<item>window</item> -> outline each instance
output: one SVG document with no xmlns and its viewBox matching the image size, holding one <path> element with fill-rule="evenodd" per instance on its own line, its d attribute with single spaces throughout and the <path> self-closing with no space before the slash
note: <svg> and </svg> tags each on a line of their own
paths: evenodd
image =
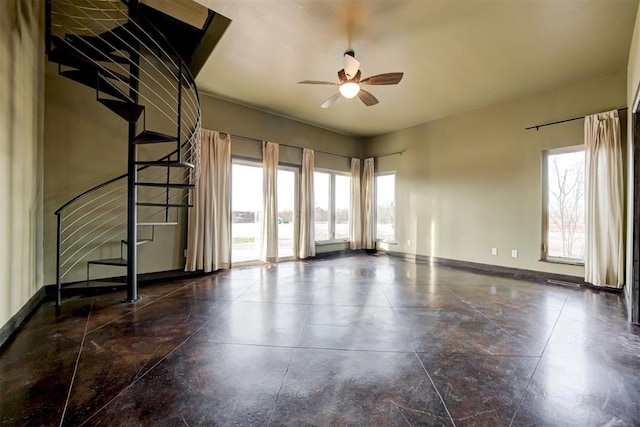
<svg viewBox="0 0 640 427">
<path fill-rule="evenodd" d="M 297 203 L 296 196 L 297 192 L 298 172 L 296 168 L 279 167 L 277 181 L 278 231 L 278 255 L 279 259 L 290 258 L 294 258 L 296 251 L 296 240 L 295 223 L 297 215 L 296 209 Z"/>
<path fill-rule="evenodd" d="M 584 197 L 585 189 L 585 152 L 582 146 L 543 151 L 543 230 L 542 259 L 555 262 L 584 263 L 585 229 Z"/>
<path fill-rule="evenodd" d="M 232 207 L 232 263 L 255 261 L 259 260 L 260 254 L 259 244 L 260 240 L 260 220 L 262 213 L 263 169 L 260 163 L 238 162 L 234 160 L 232 164 L 232 187 L 231 191 Z"/>
<path fill-rule="evenodd" d="M 349 240 L 349 219 L 351 196 L 351 177 L 347 175 L 337 174 L 334 175 L 335 181 L 335 194 L 334 213 L 334 239 L 343 240 Z"/>
<path fill-rule="evenodd" d="M 377 174 L 375 183 L 376 195 L 376 240 L 383 242 L 395 242 L 395 171 L 391 173 Z"/>
<path fill-rule="evenodd" d="M 338 240 L 345 241 L 349 240 L 350 189 L 351 181 L 350 174 L 331 171 L 314 171 L 315 223 L 315 238 L 316 242 L 321 242 Z"/>
</svg>

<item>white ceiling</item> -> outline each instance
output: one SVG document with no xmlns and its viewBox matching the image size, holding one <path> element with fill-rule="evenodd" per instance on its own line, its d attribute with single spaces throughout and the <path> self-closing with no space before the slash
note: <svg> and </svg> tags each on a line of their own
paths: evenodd
<svg viewBox="0 0 640 427">
<path fill-rule="evenodd" d="M 232 22 L 196 79 L 199 89 L 203 92 L 347 134 L 361 136 L 377 135 L 530 94 L 578 80 L 626 68 L 638 0 L 271 0 L 196 0 L 210 9 L 229 18 Z M 337 90 L 334 86 L 298 85 L 298 80 L 337 80 L 336 72 L 343 66 L 342 54 L 351 47 L 361 62 L 362 77 L 388 72 L 403 71 L 404 79 L 396 86 L 367 86 L 381 103 L 368 108 L 357 99 L 339 99 L 327 111 L 319 106 Z"/>
</svg>

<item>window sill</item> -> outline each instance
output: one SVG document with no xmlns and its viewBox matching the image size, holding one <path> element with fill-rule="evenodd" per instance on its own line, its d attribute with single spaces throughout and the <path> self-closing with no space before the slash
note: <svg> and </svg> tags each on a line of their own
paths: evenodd
<svg viewBox="0 0 640 427">
<path fill-rule="evenodd" d="M 537 261 L 542 262 L 556 264 L 570 265 L 577 266 L 585 266 L 584 261 L 565 260 L 561 259 L 540 259 Z"/>
</svg>

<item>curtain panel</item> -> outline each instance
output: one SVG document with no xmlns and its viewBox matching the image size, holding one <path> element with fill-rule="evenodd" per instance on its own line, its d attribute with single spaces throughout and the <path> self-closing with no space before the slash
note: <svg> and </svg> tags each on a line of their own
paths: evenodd
<svg viewBox="0 0 640 427">
<path fill-rule="evenodd" d="M 594 285 L 621 288 L 624 282 L 623 212 L 623 172 L 622 149 L 620 133 L 620 123 L 617 110 L 585 117 L 586 182 L 585 195 L 585 281 Z"/>
<path fill-rule="evenodd" d="M 362 228 L 362 244 L 364 249 L 375 249 L 375 220 L 374 207 L 375 209 L 374 181 L 375 177 L 374 172 L 374 158 L 368 158 L 364 160 L 364 165 L 362 177 L 362 215 L 363 219 Z"/>
<path fill-rule="evenodd" d="M 350 230 L 350 249 L 354 250 L 362 248 L 362 221 L 361 208 L 362 204 L 361 195 L 361 160 L 356 158 L 351 158 L 351 192 L 350 213 L 351 217 L 349 222 Z"/>
<path fill-rule="evenodd" d="M 263 144 L 263 214 L 261 220 L 261 226 L 260 259 L 264 262 L 277 262 L 278 254 L 278 219 L 277 196 L 277 181 L 279 154 L 279 145 L 271 142 L 267 142 Z"/>
<path fill-rule="evenodd" d="M 230 189 L 231 145 L 230 136 L 209 130 L 203 129 L 202 134 L 200 168 L 200 176 L 197 184 L 190 196 L 191 203 L 193 207 L 189 209 L 188 218 L 187 241 L 187 255 L 185 271 L 203 270 L 209 272 L 221 269 L 228 269 L 230 264 Z"/>
<path fill-rule="evenodd" d="M 315 213 L 314 207 L 315 203 L 314 194 L 314 151 L 309 149 L 303 149 L 301 190 L 300 199 L 300 220 L 299 243 L 299 258 L 303 259 L 309 257 L 315 256 L 315 231 L 314 227 Z"/>
</svg>

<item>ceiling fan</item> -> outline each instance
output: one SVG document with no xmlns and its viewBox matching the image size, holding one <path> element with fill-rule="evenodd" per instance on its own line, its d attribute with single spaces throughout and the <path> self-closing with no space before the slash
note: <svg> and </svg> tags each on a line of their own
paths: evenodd
<svg viewBox="0 0 640 427">
<path fill-rule="evenodd" d="M 355 57 L 353 49 L 344 53 L 344 68 L 338 71 L 338 77 L 339 83 L 325 81 L 307 80 L 297 82 L 300 84 L 311 84 L 332 85 L 339 86 L 339 91 L 334 94 L 321 105 L 322 108 L 327 108 L 341 96 L 350 99 L 356 96 L 367 106 L 371 106 L 379 103 L 378 99 L 369 92 L 361 88 L 361 85 L 394 85 L 399 83 L 403 76 L 402 72 L 387 73 L 376 75 L 361 79 L 360 63 Z"/>
</svg>

